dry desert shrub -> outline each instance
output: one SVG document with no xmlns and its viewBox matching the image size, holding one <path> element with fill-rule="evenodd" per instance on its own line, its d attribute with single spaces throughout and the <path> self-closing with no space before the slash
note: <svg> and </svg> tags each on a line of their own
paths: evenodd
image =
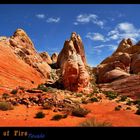
<svg viewBox="0 0 140 140">
<path fill-rule="evenodd" d="M 90 118 L 92 119 L 88 119 L 81 123 L 80 124 L 79 126 L 82 127 L 108 127 L 112 126 L 111 123 L 105 121 L 103 122 L 97 122 L 95 118 Z"/>
</svg>

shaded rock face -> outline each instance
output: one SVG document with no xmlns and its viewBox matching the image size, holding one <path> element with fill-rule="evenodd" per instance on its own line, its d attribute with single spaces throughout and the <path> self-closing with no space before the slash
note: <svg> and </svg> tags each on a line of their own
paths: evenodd
<svg viewBox="0 0 140 140">
<path fill-rule="evenodd" d="M 133 45 L 132 41 L 129 39 L 123 39 L 120 43 L 116 51 L 109 57 L 108 57 L 99 64 L 96 69 L 97 81 L 99 83 L 105 83 L 114 81 L 114 80 L 130 76 L 130 74 L 138 74 L 140 71 L 140 46 L 138 42 L 136 45 Z"/>
<path fill-rule="evenodd" d="M 46 63 L 50 60 L 45 59 L 44 57 L 42 58 L 37 51 L 36 51 L 32 42 L 28 36 L 25 32 L 25 31 L 21 29 L 17 29 L 12 37 L 9 38 L 10 47 L 11 47 L 16 55 L 26 63 L 34 68 L 39 72 L 40 72 L 43 78 L 48 78 L 49 72 L 50 74 L 51 69 L 49 65 Z M 46 56 L 47 56 L 47 53 L 42 53 Z"/>
<path fill-rule="evenodd" d="M 140 53 L 137 53 L 132 56 L 132 60 L 130 68 L 132 73 L 136 73 L 136 74 L 140 73 Z"/>
<path fill-rule="evenodd" d="M 56 63 L 58 58 L 58 54 L 57 53 L 53 53 L 51 57 L 52 63 Z"/>
<path fill-rule="evenodd" d="M 64 46 L 58 57 L 57 63 L 60 67 L 62 72 L 62 82 L 65 88 L 72 91 L 80 91 L 78 90 L 83 89 L 88 86 L 89 82 L 89 75 L 86 69 L 85 64 L 86 63 L 85 58 L 84 48 L 78 44 L 80 42 L 82 45 L 82 42 L 79 35 L 76 35 L 76 33 L 72 33 L 70 40 L 65 41 Z M 77 42 L 77 46 L 75 45 Z M 79 42 L 76 41 L 78 40 Z"/>
</svg>

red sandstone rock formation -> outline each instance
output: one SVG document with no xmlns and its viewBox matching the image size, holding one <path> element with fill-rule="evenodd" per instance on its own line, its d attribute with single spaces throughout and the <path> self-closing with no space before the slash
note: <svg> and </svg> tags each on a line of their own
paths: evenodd
<svg viewBox="0 0 140 140">
<path fill-rule="evenodd" d="M 136 45 L 133 45 L 132 41 L 129 39 L 123 39 L 120 43 L 116 51 L 109 57 L 108 57 L 104 60 L 97 66 L 96 71 L 97 79 L 98 83 L 103 83 L 112 82 L 114 80 L 121 78 L 130 76 L 130 74 L 138 74 L 140 71 L 140 46 L 138 42 Z"/>
<path fill-rule="evenodd" d="M 22 86 L 27 88 L 36 87 L 37 87 L 37 85 L 45 81 L 46 80 L 42 78 L 40 73 L 34 69 L 34 68 L 30 66 L 22 60 L 17 57 L 13 52 L 13 50 L 9 47 L 9 43 L 7 38 L 6 40 L 0 41 L 0 88 L 6 88 L 4 87 L 11 88 L 15 88 L 19 86 Z"/>
<path fill-rule="evenodd" d="M 48 77 L 51 70 L 50 66 L 45 62 L 35 49 L 33 44 L 31 40 L 25 32 L 21 29 L 17 29 L 13 36 L 9 37 L 10 38 L 5 37 L 1 37 L 0 40 L 0 79 L 1 77 L 0 84 L 2 86 L 16 87 L 18 86 L 31 87 L 35 87 L 39 84 L 47 80 Z"/>
<path fill-rule="evenodd" d="M 82 44 L 82 40 L 81 40 L 80 36 L 75 33 L 72 33 L 70 40 L 65 41 L 64 46 L 58 57 L 57 63 L 60 67 L 62 72 L 62 81 L 65 88 L 69 90 L 75 91 L 79 91 L 79 89 L 83 89 L 88 86 L 89 82 L 89 75 L 87 71 L 85 66 L 86 62 L 84 48 Z"/>
<path fill-rule="evenodd" d="M 43 60 L 43 59 L 35 49 L 33 44 L 31 40 L 28 36 L 25 31 L 21 29 L 17 29 L 14 34 L 14 35 L 9 38 L 9 45 L 13 50 L 16 55 L 26 63 L 34 68 L 41 73 L 42 77 L 44 78 L 48 78 L 48 76 L 51 70 L 50 66 L 48 65 L 46 61 Z"/>
</svg>

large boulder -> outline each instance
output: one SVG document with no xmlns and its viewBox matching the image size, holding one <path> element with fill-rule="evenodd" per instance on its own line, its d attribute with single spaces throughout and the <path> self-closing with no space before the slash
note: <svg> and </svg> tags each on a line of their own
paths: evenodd
<svg viewBox="0 0 140 140">
<path fill-rule="evenodd" d="M 102 83 L 106 83 L 111 82 L 118 79 L 123 78 L 130 76 L 131 75 L 127 73 L 118 68 L 114 69 L 105 73 L 104 72 L 104 76 L 103 74 L 101 78 L 103 79 L 99 79 L 99 83 L 101 80 Z"/>
<path fill-rule="evenodd" d="M 131 73 L 137 74 L 140 73 L 140 53 L 137 53 L 132 56 L 132 60 L 130 70 L 131 68 Z"/>
<path fill-rule="evenodd" d="M 66 60 L 68 61 L 65 61 L 63 66 L 62 69 L 62 76 L 64 87 L 69 90 L 74 91 L 79 91 L 81 89 L 86 88 L 84 87 L 88 86 L 89 82 L 89 75 L 85 68 L 85 67 L 80 56 L 81 55 L 73 54 Z"/>
<path fill-rule="evenodd" d="M 82 90 L 87 87 L 88 87 L 89 83 L 89 75 L 86 69 L 86 64 L 84 48 L 82 44 L 82 42 L 80 37 L 78 34 L 77 36 L 75 32 L 73 33 L 72 34 L 70 40 L 66 40 L 64 44 L 64 46 L 58 57 L 57 63 L 60 68 L 61 68 L 62 74 L 62 82 L 65 88 L 72 91 L 78 91 Z"/>
</svg>

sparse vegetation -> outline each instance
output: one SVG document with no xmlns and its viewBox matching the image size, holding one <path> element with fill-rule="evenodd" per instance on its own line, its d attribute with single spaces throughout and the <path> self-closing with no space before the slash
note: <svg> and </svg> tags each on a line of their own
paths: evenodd
<svg viewBox="0 0 140 140">
<path fill-rule="evenodd" d="M 126 110 L 131 110 L 131 107 L 127 107 Z"/>
<path fill-rule="evenodd" d="M 91 97 L 95 94 L 93 93 L 91 93 L 87 95 L 87 97 Z"/>
<path fill-rule="evenodd" d="M 73 109 L 72 112 L 72 116 L 83 117 L 85 117 L 90 111 L 84 108 L 78 107 L 77 107 Z"/>
<path fill-rule="evenodd" d="M 24 90 L 25 88 L 21 86 L 19 86 L 20 91 L 21 90 Z"/>
<path fill-rule="evenodd" d="M 122 106 L 120 105 L 119 105 L 115 107 L 115 111 L 117 111 L 121 110 Z"/>
<path fill-rule="evenodd" d="M 115 99 L 116 97 L 117 99 L 118 94 L 114 92 L 110 91 L 105 91 L 103 92 L 106 96 L 107 97 L 111 100 Z"/>
<path fill-rule="evenodd" d="M 82 97 L 84 95 L 82 93 L 78 93 L 77 92 L 76 97 Z"/>
<path fill-rule="evenodd" d="M 9 94 L 7 93 L 3 93 L 2 98 L 6 100 L 8 97 L 9 99 Z"/>
<path fill-rule="evenodd" d="M 35 118 L 44 118 L 45 116 L 45 115 L 42 111 L 38 111 L 40 112 L 37 112 Z"/>
<path fill-rule="evenodd" d="M 107 127 L 112 126 L 112 124 L 108 122 L 104 121 L 105 122 L 97 122 L 95 118 L 90 118 L 92 119 L 88 119 L 81 123 L 80 124 L 79 126 L 82 127 Z"/>
<path fill-rule="evenodd" d="M 140 99 L 136 99 L 138 100 L 133 101 L 133 103 L 138 105 L 139 107 L 140 105 Z"/>
<path fill-rule="evenodd" d="M 47 102 L 43 104 L 43 109 L 52 109 L 53 105 L 51 103 Z"/>
<path fill-rule="evenodd" d="M 53 92 L 55 90 L 51 87 L 47 87 L 43 84 L 39 84 L 41 85 L 38 85 L 37 89 L 41 90 L 45 92 Z"/>
<path fill-rule="evenodd" d="M 120 95 L 120 100 L 118 100 L 123 102 L 126 101 L 127 97 L 127 96 L 122 95 L 121 97 Z"/>
<path fill-rule="evenodd" d="M 47 92 L 48 91 L 46 86 L 43 84 L 39 84 L 41 85 L 38 85 L 37 89 L 41 90 L 45 92 Z"/>
<path fill-rule="evenodd" d="M 100 92 L 98 88 L 95 88 L 94 91 L 94 93 L 99 93 Z"/>
<path fill-rule="evenodd" d="M 89 100 L 93 102 L 98 102 L 99 100 L 97 98 L 93 97 Z"/>
<path fill-rule="evenodd" d="M 63 118 L 66 118 L 67 116 L 67 114 L 62 114 L 64 115 L 60 114 L 57 114 L 53 116 L 51 120 L 59 120 Z"/>
<path fill-rule="evenodd" d="M 11 92 L 11 94 L 17 94 L 18 90 L 17 89 L 13 89 Z"/>
<path fill-rule="evenodd" d="M 133 101 L 129 100 L 128 100 L 126 104 L 127 105 L 131 106 L 133 103 Z"/>
<path fill-rule="evenodd" d="M 140 115 L 140 106 L 139 106 L 135 114 Z"/>
<path fill-rule="evenodd" d="M 85 99 L 87 98 L 82 98 L 81 101 L 83 104 L 87 104 L 89 102 Z"/>
<path fill-rule="evenodd" d="M 8 102 L 0 102 L 0 110 L 4 111 L 9 110 L 13 110 L 14 108 L 12 104 Z"/>
</svg>

